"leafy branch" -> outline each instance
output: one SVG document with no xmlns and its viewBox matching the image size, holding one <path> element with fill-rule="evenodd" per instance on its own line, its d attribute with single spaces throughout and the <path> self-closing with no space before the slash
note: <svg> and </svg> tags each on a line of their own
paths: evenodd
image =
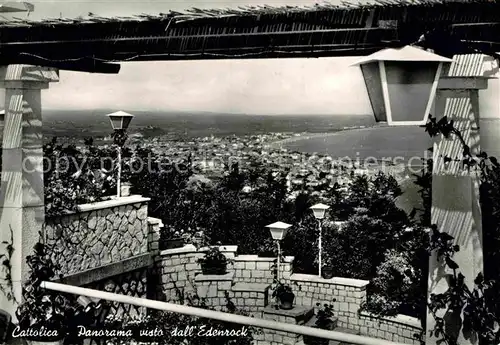
<svg viewBox="0 0 500 345">
<path fill-rule="evenodd" d="M 437 251 L 438 262 L 442 262 L 453 272 L 448 277 L 448 288 L 445 292 L 438 294 L 431 294 L 428 303 L 429 310 L 436 322 L 435 328 L 430 331 L 430 335 L 439 338 L 437 344 L 458 345 L 458 339 L 461 325 L 463 326 L 462 332 L 465 337 L 479 339 L 479 345 L 496 344 L 500 342 L 500 328 L 496 312 L 497 308 L 496 285 L 494 281 L 485 281 L 482 272 L 474 280 L 475 287 L 471 290 L 465 282 L 465 277 L 459 270 L 459 266 L 453 259 L 454 254 L 461 248 L 453 243 L 454 238 L 447 233 L 439 231 L 436 225 L 432 225 L 431 232 L 430 251 Z M 460 318 L 463 311 L 463 324 Z"/>
<path fill-rule="evenodd" d="M 8 301 L 12 301 L 18 304 L 14 291 L 12 277 L 12 256 L 14 251 L 13 242 L 13 230 L 11 225 L 9 225 L 10 233 L 10 241 L 1 241 L 5 246 L 6 253 L 0 254 L 0 260 L 2 260 L 1 264 L 4 272 L 5 272 L 4 277 L 0 278 L 1 281 L 0 286 L 0 291 L 7 297 Z"/>
<path fill-rule="evenodd" d="M 428 303 L 428 308 L 436 323 L 430 335 L 439 338 L 437 344 L 457 345 L 458 338 L 460 334 L 460 327 L 464 337 L 470 339 L 477 339 L 480 345 L 495 344 L 500 343 L 500 329 L 498 313 L 500 301 L 495 291 L 498 286 L 497 282 L 493 280 L 486 281 L 482 272 L 474 279 L 474 289 L 470 289 L 465 282 L 465 277 L 459 270 L 459 266 L 452 258 L 461 248 L 454 243 L 454 238 L 447 233 L 439 231 L 437 225 L 432 225 L 429 251 L 436 251 L 438 262 L 442 263 L 453 273 L 448 275 L 448 288 L 445 292 L 438 294 L 431 294 Z M 431 116 L 427 124 L 423 126 L 426 132 L 432 137 L 442 134 L 446 139 L 453 135 L 457 138 L 462 146 L 462 157 L 456 158 L 445 156 L 441 156 L 446 164 L 452 161 L 459 162 L 468 170 L 474 167 L 478 167 L 481 173 L 482 191 L 496 178 L 500 165 L 495 157 L 489 157 L 486 152 L 481 152 L 477 155 L 473 155 L 470 147 L 466 142 L 460 130 L 455 127 L 453 121 L 445 117 L 438 121 Z M 481 204 L 483 209 L 488 201 L 482 194 Z"/>
<path fill-rule="evenodd" d="M 456 128 L 453 120 L 449 120 L 446 115 L 438 121 L 431 114 L 427 123 L 421 127 L 425 128 L 425 130 L 431 137 L 435 137 L 441 133 L 448 140 L 452 135 L 458 139 L 462 146 L 462 157 L 439 156 L 444 159 L 444 163 L 455 162 L 461 162 L 463 166 L 469 170 L 474 167 L 479 167 L 482 173 L 483 180 L 488 177 L 492 167 L 499 169 L 500 165 L 495 157 L 490 157 L 485 151 L 473 156 L 470 146 L 466 142 L 460 130 Z"/>
</svg>

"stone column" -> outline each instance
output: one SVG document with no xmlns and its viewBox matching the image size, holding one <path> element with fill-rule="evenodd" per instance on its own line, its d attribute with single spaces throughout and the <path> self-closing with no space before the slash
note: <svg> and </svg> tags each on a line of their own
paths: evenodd
<svg viewBox="0 0 500 345">
<path fill-rule="evenodd" d="M 445 162 L 444 157 L 461 159 L 463 154 L 463 146 L 455 135 L 451 135 L 449 139 L 441 137 L 434 143 L 432 193 L 432 223 L 437 225 L 440 231 L 448 233 L 455 238 L 455 244 L 460 245 L 460 251 L 456 254 L 454 259 L 459 266 L 459 270 L 465 276 L 467 285 L 472 288 L 474 284 L 474 279 L 478 273 L 483 271 L 482 229 L 479 199 L 479 172 L 474 169 L 468 171 L 463 167 L 461 162 Z M 479 108 L 478 91 L 487 87 L 487 79 L 482 77 L 441 77 L 436 96 L 436 112 L 438 120 L 444 116 L 454 121 L 455 125 L 461 132 L 465 141 L 471 149 L 473 155 L 480 153 L 479 140 Z M 442 261 L 438 261 L 434 253 L 430 258 L 429 269 L 428 294 L 439 294 L 447 290 L 448 286 L 447 276 L 453 272 L 446 269 Z M 477 340 L 464 338 L 461 328 L 461 315 L 448 315 L 445 318 L 450 330 L 458 337 L 458 344 L 476 344 Z M 438 338 L 429 336 L 429 331 L 435 327 L 434 317 L 428 311 L 427 320 L 426 345 L 436 344 Z"/>
<path fill-rule="evenodd" d="M 58 70 L 26 65 L 8 65 L 0 68 L 0 87 L 5 88 L 5 113 L 2 149 L 2 170 L 0 192 L 0 242 L 12 243 L 14 251 L 11 260 L 11 273 L 13 285 L 13 293 L 17 301 L 21 300 L 21 284 L 27 273 L 26 256 L 32 253 L 33 246 L 37 242 L 44 223 L 43 147 L 42 137 L 41 90 L 48 88 L 50 82 L 58 81 Z M 17 307 L 15 302 L 6 298 L 4 294 L 0 293 L 0 308 L 12 315 L 15 321 L 14 313 Z M 6 245 L 1 243 L 1 253 L 6 254 Z"/>
</svg>

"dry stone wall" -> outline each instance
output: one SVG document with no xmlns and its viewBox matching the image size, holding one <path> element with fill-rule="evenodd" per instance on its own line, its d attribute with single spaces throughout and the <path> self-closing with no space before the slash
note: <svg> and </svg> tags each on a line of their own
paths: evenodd
<svg viewBox="0 0 500 345">
<path fill-rule="evenodd" d="M 128 258 L 148 252 L 148 237 L 147 204 L 148 199 L 137 196 L 132 196 L 80 206 L 78 212 L 47 220 L 44 232 L 46 242 L 53 250 L 52 259 L 61 265 L 61 274 L 68 275 L 121 261 Z"/>
</svg>

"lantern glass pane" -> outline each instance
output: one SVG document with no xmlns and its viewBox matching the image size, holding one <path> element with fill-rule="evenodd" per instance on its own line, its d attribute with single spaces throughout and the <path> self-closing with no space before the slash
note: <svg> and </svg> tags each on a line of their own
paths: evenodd
<svg viewBox="0 0 500 345">
<path fill-rule="evenodd" d="M 132 117 L 130 116 L 126 117 L 123 117 L 123 125 L 122 129 L 126 129 L 128 128 L 130 123 L 132 119 Z"/>
<path fill-rule="evenodd" d="M 437 62 L 402 62 L 384 61 L 387 82 L 392 121 L 396 122 L 409 121 L 423 121 L 425 117 L 425 113 L 429 100 L 431 91 L 439 63 Z"/>
<path fill-rule="evenodd" d="M 281 240 L 285 237 L 287 230 L 288 229 L 274 228 L 270 228 L 271 235 L 274 240 Z"/>
<path fill-rule="evenodd" d="M 315 218 L 319 219 L 323 219 L 325 214 L 326 209 L 313 209 L 313 213 Z"/>
<path fill-rule="evenodd" d="M 360 65 L 361 69 L 366 86 L 369 98 L 375 118 L 376 122 L 383 122 L 387 121 L 386 112 L 383 94 L 381 84 L 380 72 L 379 65 L 378 61 L 366 64 Z"/>
<path fill-rule="evenodd" d="M 109 116 L 111 123 L 113 129 L 122 129 L 122 116 Z"/>
</svg>

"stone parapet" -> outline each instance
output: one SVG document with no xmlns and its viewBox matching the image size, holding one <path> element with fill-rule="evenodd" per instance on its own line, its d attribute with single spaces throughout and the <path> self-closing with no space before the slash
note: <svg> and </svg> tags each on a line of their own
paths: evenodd
<svg viewBox="0 0 500 345">
<path fill-rule="evenodd" d="M 107 265 L 149 252 L 148 238 L 147 203 L 150 199 L 137 196 L 122 197 L 92 204 L 80 205 L 76 211 L 59 217 L 55 217 L 47 220 L 44 230 L 46 242 L 53 249 L 52 260 L 61 264 L 61 274 L 69 275 Z"/>
<path fill-rule="evenodd" d="M 393 317 L 379 317 L 371 315 L 366 312 L 361 312 L 358 320 L 359 326 L 360 334 L 372 337 L 384 339 L 391 341 L 416 345 L 421 344 L 417 337 L 419 337 L 422 330 L 421 324 L 418 319 L 404 315 L 397 315 Z"/>
</svg>

